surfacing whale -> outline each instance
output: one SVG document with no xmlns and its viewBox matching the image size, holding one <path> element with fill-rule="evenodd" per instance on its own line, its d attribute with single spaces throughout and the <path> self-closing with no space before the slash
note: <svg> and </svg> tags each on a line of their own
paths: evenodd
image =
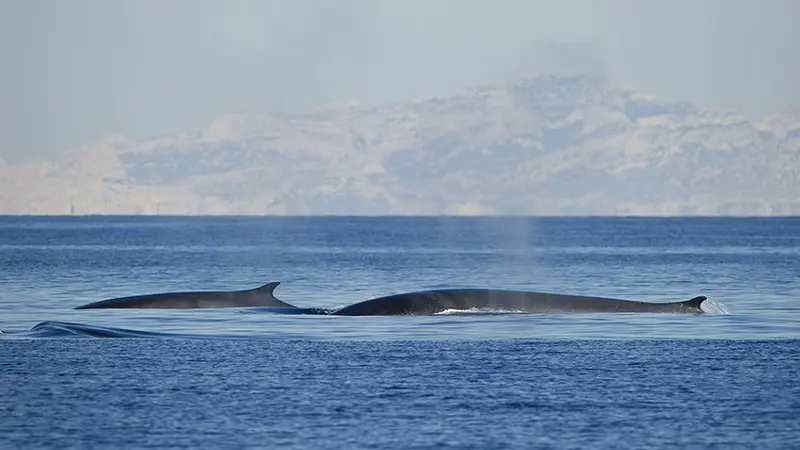
<svg viewBox="0 0 800 450">
<path fill-rule="evenodd" d="M 277 299 L 274 295 L 274 290 L 281 283 L 276 281 L 268 283 L 255 289 L 231 291 L 200 291 L 180 292 L 158 293 L 108 299 L 80 306 L 74 309 L 121 308 L 153 308 L 176 309 L 211 308 L 242 307 L 258 307 L 295 308 L 294 306 Z"/>
<path fill-rule="evenodd" d="M 152 308 L 175 309 L 243 307 L 264 307 L 282 313 L 351 316 L 374 315 L 430 315 L 449 310 L 464 310 L 477 309 L 534 313 L 589 312 L 609 313 L 614 312 L 676 313 L 704 314 L 701 304 L 708 298 L 699 296 L 686 301 L 666 303 L 653 303 L 611 298 L 511 290 L 469 288 L 465 289 L 445 289 L 416 291 L 375 298 L 333 310 L 317 308 L 299 308 L 275 298 L 274 291 L 281 282 L 270 282 L 256 289 L 233 291 L 200 291 L 161 293 L 114 298 L 79 306 L 74 309 L 121 308 Z"/>
<path fill-rule="evenodd" d="M 338 309 L 330 314 L 344 316 L 387 315 L 428 315 L 450 310 L 484 309 L 536 313 L 587 312 L 613 313 L 617 312 L 675 313 L 704 314 L 700 306 L 708 297 L 699 296 L 683 302 L 661 303 L 652 303 L 620 299 L 510 290 L 478 289 L 440 289 L 403 293 L 371 299 Z"/>
</svg>

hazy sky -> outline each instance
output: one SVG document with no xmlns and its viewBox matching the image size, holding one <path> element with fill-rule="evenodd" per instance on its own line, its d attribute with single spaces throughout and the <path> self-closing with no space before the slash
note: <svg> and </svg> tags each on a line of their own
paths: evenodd
<svg viewBox="0 0 800 450">
<path fill-rule="evenodd" d="M 357 0 L 0 0 L 0 156 L 10 161 L 51 154 L 115 131 L 136 138 L 201 129 L 215 116 L 228 112 L 294 110 L 354 97 L 371 104 L 436 94 L 447 94 L 469 85 L 534 75 L 542 66 L 541 46 L 548 41 L 590 44 L 616 82 L 670 100 L 689 100 L 707 106 L 737 107 L 755 118 L 800 102 L 800 0 L 572 0 Z M 561 63 L 581 67 L 580 56 L 566 55 Z"/>
</svg>

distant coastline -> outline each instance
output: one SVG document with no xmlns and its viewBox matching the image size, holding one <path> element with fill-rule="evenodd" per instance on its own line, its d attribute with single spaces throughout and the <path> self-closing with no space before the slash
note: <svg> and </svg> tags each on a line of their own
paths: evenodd
<svg viewBox="0 0 800 450">
<path fill-rule="evenodd" d="M 269 216 L 496 215 L 581 216 L 800 216 L 800 110 L 790 110 L 753 122 L 736 111 L 703 109 L 688 103 L 661 102 L 649 95 L 619 88 L 600 76 L 543 76 L 510 83 L 477 87 L 449 97 L 436 97 L 371 108 L 352 102 L 302 115 L 265 115 L 239 114 L 219 116 L 204 130 L 134 142 L 120 135 L 103 136 L 96 142 L 66 151 L 54 160 L 0 164 L 0 214 Z"/>
</svg>

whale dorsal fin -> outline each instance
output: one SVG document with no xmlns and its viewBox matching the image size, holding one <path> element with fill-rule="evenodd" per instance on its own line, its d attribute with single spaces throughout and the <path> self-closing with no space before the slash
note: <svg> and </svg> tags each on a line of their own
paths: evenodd
<svg viewBox="0 0 800 450">
<path fill-rule="evenodd" d="M 680 303 L 683 305 L 687 307 L 700 309 L 700 305 L 701 305 L 703 301 L 707 300 L 707 296 L 698 296 L 688 300 Z"/>
<path fill-rule="evenodd" d="M 282 283 L 280 281 L 274 281 L 266 284 L 258 288 L 251 290 L 260 296 L 267 296 L 270 298 L 260 298 L 259 305 L 264 306 L 268 306 L 288 308 L 296 308 L 295 306 L 282 301 L 276 298 L 274 294 L 275 288 Z"/>
<path fill-rule="evenodd" d="M 278 285 L 282 284 L 279 280 L 274 282 L 270 282 L 252 290 L 262 294 L 267 294 L 274 297 L 274 291 Z"/>
</svg>

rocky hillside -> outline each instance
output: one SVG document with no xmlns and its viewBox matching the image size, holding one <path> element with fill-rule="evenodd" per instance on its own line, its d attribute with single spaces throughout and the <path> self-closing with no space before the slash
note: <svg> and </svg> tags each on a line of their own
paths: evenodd
<svg viewBox="0 0 800 450">
<path fill-rule="evenodd" d="M 371 109 L 352 101 L 300 115 L 227 115 L 218 118 L 201 132 L 131 142 L 122 136 L 107 136 L 89 145 L 67 151 L 56 160 L 11 165 L 0 160 L 0 213 L 29 214 L 418 214 L 653 215 L 701 214 L 710 215 L 769 215 L 800 214 L 800 111 L 788 111 L 756 123 L 733 111 L 702 110 L 688 103 L 665 103 L 643 94 L 621 89 L 601 78 L 547 76 L 505 85 L 481 86 L 448 98 L 429 98 Z"/>
</svg>

